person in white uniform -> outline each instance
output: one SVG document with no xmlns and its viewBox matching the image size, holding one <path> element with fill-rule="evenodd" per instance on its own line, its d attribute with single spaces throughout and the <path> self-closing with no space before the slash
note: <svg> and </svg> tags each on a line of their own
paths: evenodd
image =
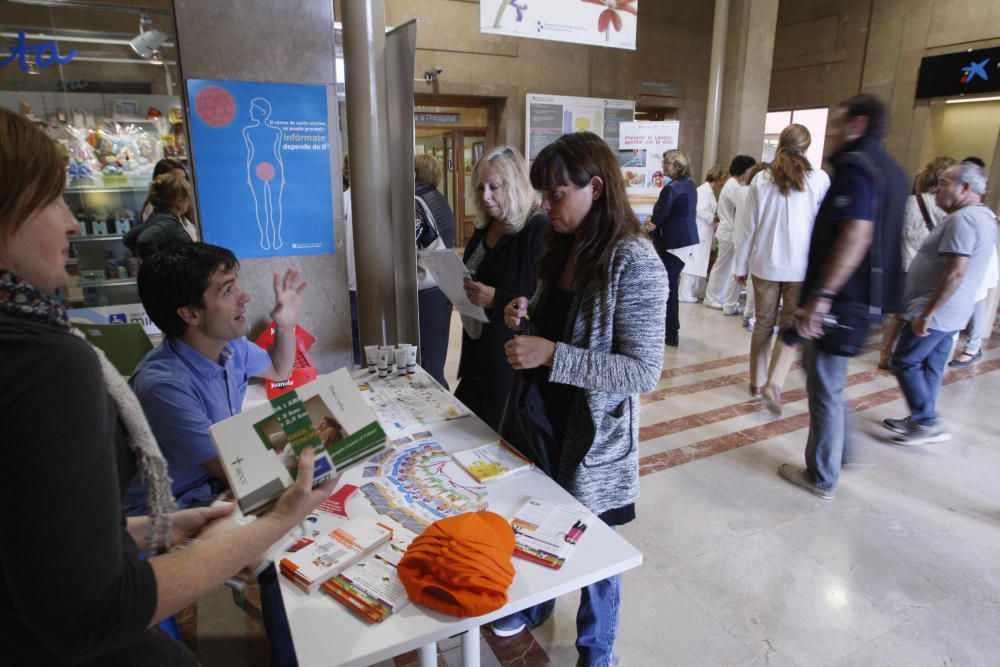
<svg viewBox="0 0 1000 667">
<path fill-rule="evenodd" d="M 679 286 L 679 301 L 693 303 L 705 297 L 708 269 L 716 222 L 717 199 L 727 176 L 725 168 L 717 164 L 707 172 L 704 183 L 697 188 L 697 222 L 699 243 L 689 249 Z"/>
<path fill-rule="evenodd" d="M 732 159 L 729 170 L 730 177 L 723 186 L 719 194 L 717 212 L 719 223 L 715 236 L 718 243 L 718 256 L 709 276 L 704 303 L 707 307 L 723 310 L 725 314 L 734 315 L 739 314 L 739 295 L 742 287 L 734 280 L 733 263 L 734 256 L 733 231 L 737 207 L 747 186 L 751 169 L 757 163 L 754 158 L 744 155 L 739 155 Z"/>
</svg>

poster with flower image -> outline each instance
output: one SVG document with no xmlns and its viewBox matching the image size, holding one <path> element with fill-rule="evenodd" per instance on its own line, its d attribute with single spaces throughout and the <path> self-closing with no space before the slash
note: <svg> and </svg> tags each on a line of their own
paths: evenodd
<svg viewBox="0 0 1000 667">
<path fill-rule="evenodd" d="M 480 18 L 481 32 L 501 35 L 558 41 L 635 50 L 638 7 L 638 0 L 480 0 Z"/>
</svg>

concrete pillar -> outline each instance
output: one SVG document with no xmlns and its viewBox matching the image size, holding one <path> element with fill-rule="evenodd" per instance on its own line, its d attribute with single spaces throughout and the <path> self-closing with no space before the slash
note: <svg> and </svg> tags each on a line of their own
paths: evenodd
<svg viewBox="0 0 1000 667">
<path fill-rule="evenodd" d="M 722 100 L 722 118 L 719 136 L 718 161 L 727 165 L 735 154 L 747 154 L 758 160 L 762 154 L 765 117 L 768 107 L 775 34 L 777 23 L 778 0 L 734 0 L 730 6 Z"/>
<path fill-rule="evenodd" d="M 729 0 L 715 0 L 709 79 L 708 99 L 706 115 L 704 147 L 701 173 L 705 173 L 718 162 L 718 147 L 722 94 L 723 72 L 726 50 L 727 24 L 729 13 Z"/>
<path fill-rule="evenodd" d="M 181 78 L 253 81 L 261 82 L 325 84 L 327 88 L 328 124 L 330 135 L 331 188 L 336 219 L 330 220 L 338 247 L 334 254 L 243 260 L 240 285 L 251 294 L 252 300 L 247 309 L 247 318 L 255 334 L 267 324 L 274 303 L 272 274 L 294 264 L 300 267 L 311 284 L 306 292 L 302 325 L 317 337 L 317 343 L 310 352 L 320 371 L 327 372 L 351 363 L 351 336 L 341 199 L 342 190 L 338 112 L 336 95 L 335 50 L 332 5 L 329 0 L 297 0 L 295 11 L 271 0 L 173 0 Z"/>
</svg>

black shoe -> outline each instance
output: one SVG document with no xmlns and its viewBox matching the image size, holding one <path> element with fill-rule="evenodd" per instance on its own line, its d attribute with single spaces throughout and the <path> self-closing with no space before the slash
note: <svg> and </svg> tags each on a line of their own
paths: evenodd
<svg viewBox="0 0 1000 667">
<path fill-rule="evenodd" d="M 679 343 L 679 338 L 677 334 L 667 335 L 665 338 L 665 345 L 674 347 L 678 347 Z"/>
</svg>

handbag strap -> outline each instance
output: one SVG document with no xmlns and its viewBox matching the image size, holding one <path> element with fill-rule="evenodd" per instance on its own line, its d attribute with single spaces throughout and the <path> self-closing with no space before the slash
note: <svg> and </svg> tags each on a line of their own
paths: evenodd
<svg viewBox="0 0 1000 667">
<path fill-rule="evenodd" d="M 929 232 L 934 230 L 935 225 L 934 220 L 930 215 L 923 197 L 922 193 L 914 193 L 920 210 L 926 226 Z"/>
<path fill-rule="evenodd" d="M 419 224 L 416 226 L 415 233 L 418 246 L 425 248 L 429 246 L 432 241 L 440 236 L 434 217 L 429 206 L 419 195 L 415 195 L 414 198 L 417 205 L 421 210 L 424 222 L 430 229 L 432 233 L 425 245 L 420 245 L 420 237 L 423 236 L 423 230 Z"/>
</svg>

